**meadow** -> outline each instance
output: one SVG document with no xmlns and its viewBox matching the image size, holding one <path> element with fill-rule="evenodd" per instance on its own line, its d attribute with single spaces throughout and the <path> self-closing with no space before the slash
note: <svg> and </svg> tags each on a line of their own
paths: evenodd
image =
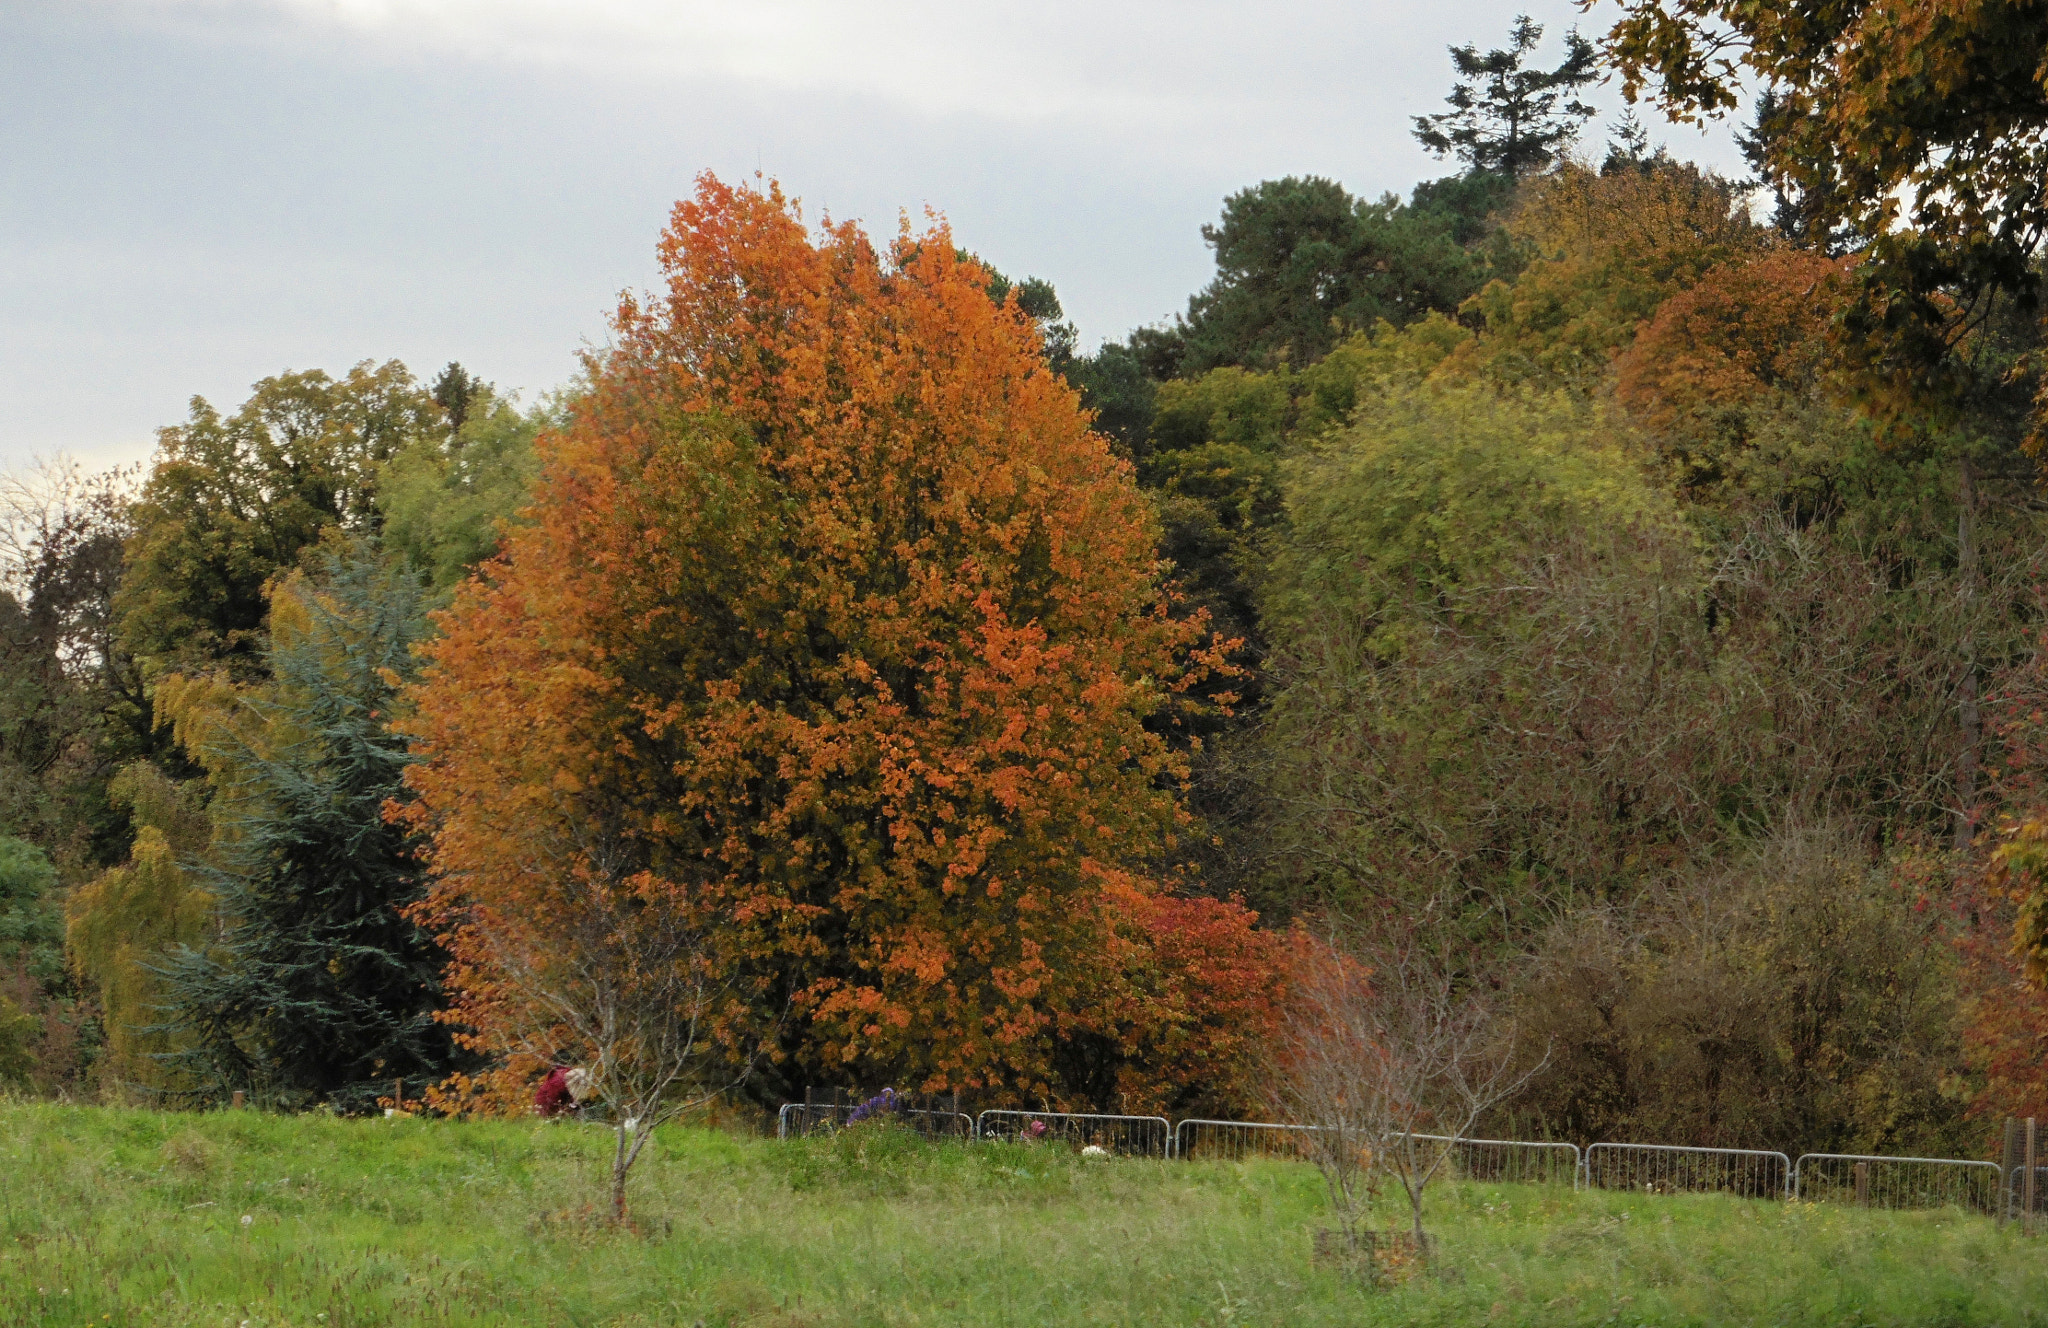
<svg viewBox="0 0 2048 1328">
<path fill-rule="evenodd" d="M 1635 1324 L 1903 1325 L 2048 1324 L 2048 1243 L 1958 1212 L 1892 1213 L 1712 1196 L 1673 1197 L 1465 1183 L 1431 1195 L 1441 1252 L 1429 1273 L 1377 1290 L 1311 1263 L 1312 1231 L 1326 1221 L 1318 1176 L 1301 1164 L 1099 1160 L 1036 1144 L 932 1144 L 884 1128 L 789 1144 L 700 1127 L 664 1130 L 634 1177 L 631 1229 L 602 1222 L 604 1129 L 574 1124 L 148 1111 L 24 1104 L 1 1107 L 0 1324 L 340 1328 L 392 1324 L 646 1325 Z"/>
</svg>

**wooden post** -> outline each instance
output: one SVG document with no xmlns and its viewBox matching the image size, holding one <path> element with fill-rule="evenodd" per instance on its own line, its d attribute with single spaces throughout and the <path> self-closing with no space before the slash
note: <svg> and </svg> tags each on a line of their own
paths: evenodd
<svg viewBox="0 0 2048 1328">
<path fill-rule="evenodd" d="M 2022 1197 L 2025 1233 L 2030 1236 L 2034 1234 L 2036 1202 L 2037 1134 L 2036 1118 L 2029 1117 L 2025 1122 Z"/>
<path fill-rule="evenodd" d="M 405 1105 L 403 1094 L 403 1077 L 394 1080 L 394 1096 L 396 1109 L 402 1113 Z"/>
<path fill-rule="evenodd" d="M 1856 1202 L 1858 1206 L 1865 1207 L 1869 1206 L 1869 1166 L 1867 1162 L 1856 1162 L 1854 1166 L 1854 1179 Z"/>
<path fill-rule="evenodd" d="M 232 1094 L 231 1103 L 232 1109 L 241 1110 L 245 1105 L 245 1092 L 242 1090 L 234 1090 Z"/>
</svg>

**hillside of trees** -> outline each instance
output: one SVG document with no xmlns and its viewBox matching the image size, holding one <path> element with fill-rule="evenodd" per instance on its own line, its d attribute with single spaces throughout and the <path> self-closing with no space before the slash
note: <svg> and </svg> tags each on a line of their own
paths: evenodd
<svg viewBox="0 0 2048 1328">
<path fill-rule="evenodd" d="M 812 1086 L 904 1088 L 1097 1110 L 1262 1113 L 1274 1031 L 1305 953 L 1341 934 L 1426 931 L 1466 985 L 1497 1000 L 1535 1074 L 1503 1111 L 1528 1132 L 1820 1151 L 1974 1155 L 1992 1117 L 2048 1114 L 2048 522 L 2039 457 L 2048 405 L 2041 30 L 1995 6 L 1943 27 L 1908 4 L 1779 8 L 1631 0 L 1601 47 L 1572 34 L 1552 66 L 1525 18 L 1498 49 L 1454 49 L 1448 107 L 1413 124 L 1446 174 L 1374 200 L 1312 175 L 1249 185 L 1204 229 L 1216 274 L 1174 319 L 1083 350 L 1049 279 L 1005 277 L 944 226 L 885 242 L 850 224 L 806 228 L 780 190 L 701 178 L 658 241 L 662 283 L 623 306 L 578 381 L 528 407 L 454 363 L 428 381 L 396 361 L 267 377 L 230 411 L 197 398 L 138 473 L 51 468 L 7 480 L 0 621 L 0 1076 L 38 1094 L 196 1105 L 242 1090 L 279 1106 L 371 1110 L 398 1079 L 450 1111 L 522 1105 L 545 1065 L 584 1056 L 587 1007 L 674 1032 L 677 1081 L 770 1103 Z M 1657 147 L 1633 117 L 1600 129 L 1579 93 L 1607 73 L 1675 115 L 1742 114 L 1753 179 L 1730 180 Z M 1705 25 L 1725 20 L 1750 40 L 1747 67 L 1720 66 Z"/>
</svg>

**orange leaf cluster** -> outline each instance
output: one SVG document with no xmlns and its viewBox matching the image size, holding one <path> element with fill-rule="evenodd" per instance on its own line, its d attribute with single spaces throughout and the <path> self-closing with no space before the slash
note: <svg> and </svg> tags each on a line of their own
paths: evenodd
<svg viewBox="0 0 2048 1328">
<path fill-rule="evenodd" d="M 415 697 L 417 815 L 433 833 L 434 889 L 425 909 L 456 957 L 451 982 L 480 1045 L 501 1047 L 517 1014 L 506 958 L 560 943 L 551 884 L 611 856 L 720 916 L 718 965 L 745 973 L 756 1020 L 782 1020 L 772 1059 L 783 1084 L 865 1082 L 1061 1100 L 1083 1091 L 1075 1046 L 1106 1047 L 1127 1069 L 1154 1027 L 1209 1029 L 1179 1040 L 1212 1059 L 1235 1055 L 1235 1029 L 1261 1007 L 1253 915 L 1232 905 L 1170 899 L 1146 871 L 1173 849 L 1186 757 L 1160 736 L 1222 656 L 1200 623 L 1168 612 L 1149 509 L 1068 388 L 1045 368 L 1035 326 L 936 225 L 880 250 L 853 224 L 809 228 L 777 188 L 733 188 L 705 175 L 658 248 L 666 290 L 620 307 L 613 351 L 592 363 L 592 390 L 562 434 L 543 440 L 540 496 L 496 563 L 459 593 Z"/>
<path fill-rule="evenodd" d="M 1847 265 L 1815 251 L 1783 248 L 1744 262 L 1726 264 L 1710 271 L 1700 282 L 1665 302 L 1618 361 L 1617 397 L 1644 426 L 1656 432 L 1680 430 L 1715 411 L 1739 407 L 1776 392 L 1810 390 L 1821 370 L 1832 306 L 1838 296 L 1834 284 Z"/>
</svg>

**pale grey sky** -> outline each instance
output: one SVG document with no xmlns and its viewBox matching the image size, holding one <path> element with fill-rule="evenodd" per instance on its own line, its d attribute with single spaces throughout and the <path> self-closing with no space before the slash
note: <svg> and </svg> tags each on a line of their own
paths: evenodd
<svg viewBox="0 0 2048 1328">
<path fill-rule="evenodd" d="M 578 345 L 600 341 L 617 291 L 650 283 L 655 235 L 698 170 L 776 176 L 807 205 L 888 233 L 901 209 L 944 211 L 961 242 L 1008 272 L 1053 280 L 1088 346 L 1174 314 L 1212 272 L 1199 231 L 1230 191 L 1283 174 L 1323 173 L 1362 195 L 1399 191 L 1449 170 L 1412 141 L 1409 117 L 1437 109 L 1451 82 L 1447 43 L 1500 44 L 1518 12 L 1546 24 L 1545 63 L 1571 25 L 1597 36 L 1613 9 L 1580 15 L 1570 0 L 1264 0 L 1061 0 L 985 5 L 903 0 L 0 0 L 0 470 L 64 451 L 95 465 L 146 458 L 157 426 L 181 420 L 194 393 L 230 407 L 264 374 L 398 356 L 426 376 L 451 359 L 529 397 L 568 378 Z M 1739 172 L 1728 132 L 1652 127 L 1679 154 Z M 1611 86 L 1591 98 L 1612 116 L 1621 101 Z"/>
</svg>

